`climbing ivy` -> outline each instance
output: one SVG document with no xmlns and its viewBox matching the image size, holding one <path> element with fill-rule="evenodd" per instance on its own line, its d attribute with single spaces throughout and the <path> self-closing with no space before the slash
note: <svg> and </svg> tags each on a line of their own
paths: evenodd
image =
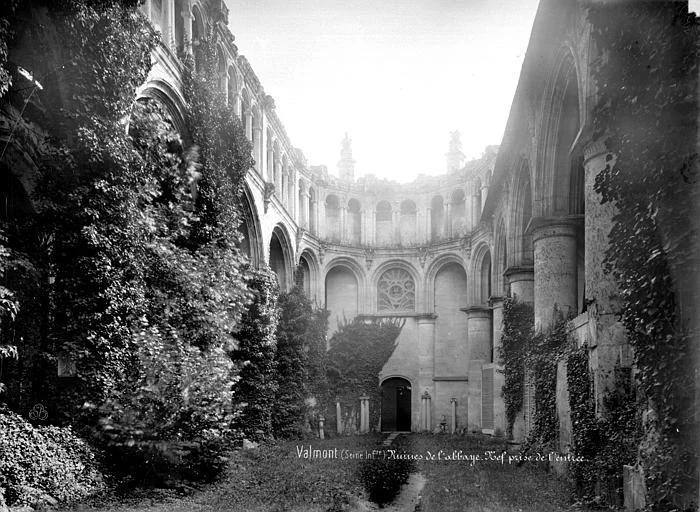
<svg viewBox="0 0 700 512">
<path fill-rule="evenodd" d="M 682 2 L 621 3 L 601 5 L 590 10 L 594 44 L 603 51 L 594 64 L 592 73 L 598 90 L 598 99 L 593 112 L 593 123 L 596 137 L 605 138 L 612 155 L 606 167 L 596 178 L 595 188 L 604 203 L 613 203 L 617 210 L 609 237 L 610 245 L 606 253 L 605 268 L 616 279 L 622 301 L 622 321 L 633 346 L 641 403 L 646 411 L 645 435 L 641 445 L 640 461 L 645 471 L 649 504 L 656 510 L 672 510 L 697 497 L 697 444 L 692 405 L 693 374 L 690 338 L 679 314 L 679 285 L 697 272 L 697 232 L 693 223 L 698 169 L 696 149 L 697 133 L 698 23 Z"/>
<path fill-rule="evenodd" d="M 531 304 L 519 302 L 513 298 L 508 297 L 504 300 L 503 313 L 503 330 L 501 338 L 500 357 L 504 367 L 503 371 L 505 379 L 503 390 L 503 395 L 506 412 L 508 436 L 512 437 L 514 423 L 518 414 L 522 411 L 524 391 L 524 363 L 525 351 L 531 337 L 534 324 L 534 312 Z"/>
<path fill-rule="evenodd" d="M 525 350 L 525 364 L 535 394 L 533 425 L 529 433 L 524 450 L 535 449 L 543 451 L 555 449 L 558 436 L 558 420 L 556 406 L 556 395 L 557 363 L 569 348 L 568 337 L 569 324 L 567 319 L 555 309 L 553 316 L 554 320 L 551 326 L 541 332 L 537 332 L 531 336 Z"/>
<path fill-rule="evenodd" d="M 406 320 L 386 319 L 367 321 L 357 318 L 341 323 L 331 339 L 328 355 L 328 378 L 331 396 L 340 401 L 342 405 L 353 407 L 359 403 L 359 396 L 363 393 L 370 398 L 370 425 L 377 425 L 379 418 L 379 407 L 381 396 L 378 380 L 379 373 L 393 353 L 397 340 Z"/>
</svg>

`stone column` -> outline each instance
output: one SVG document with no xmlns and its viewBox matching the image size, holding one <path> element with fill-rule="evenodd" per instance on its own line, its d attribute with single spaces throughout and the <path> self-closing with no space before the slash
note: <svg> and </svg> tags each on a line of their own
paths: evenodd
<svg viewBox="0 0 700 512">
<path fill-rule="evenodd" d="M 324 429 L 325 416 L 320 416 L 319 419 L 319 437 L 320 439 L 324 439 L 325 438 Z"/>
<path fill-rule="evenodd" d="M 350 239 L 349 233 L 347 231 L 347 216 L 346 205 L 342 204 L 340 207 L 340 227 L 339 225 L 340 233 L 340 239 L 341 243 L 342 243 Z"/>
<path fill-rule="evenodd" d="M 456 430 L 456 414 L 457 402 L 456 398 L 452 397 L 450 401 L 451 403 L 451 415 L 450 432 L 451 434 L 455 434 Z"/>
<path fill-rule="evenodd" d="M 482 389 L 483 373 L 482 368 L 485 361 L 477 359 L 470 359 L 468 365 L 468 402 L 467 406 L 468 428 L 471 431 L 476 431 L 480 432 L 482 428 Z"/>
<path fill-rule="evenodd" d="M 480 201 L 480 195 L 472 195 L 472 209 L 473 229 L 476 229 L 479 225 L 481 213 L 479 205 Z"/>
<path fill-rule="evenodd" d="M 172 50 L 175 50 L 176 44 L 174 33 L 175 20 L 174 15 L 175 8 L 174 4 L 174 0 L 164 0 L 163 5 L 164 10 L 163 31 L 162 35 L 165 45 Z"/>
<path fill-rule="evenodd" d="M 503 329 L 503 297 L 492 297 L 490 300 L 492 311 L 492 337 L 493 341 L 492 356 L 489 362 L 500 364 L 500 358 L 501 336 Z"/>
<path fill-rule="evenodd" d="M 369 433 L 369 397 L 365 395 L 360 397 L 360 434 Z"/>
<path fill-rule="evenodd" d="M 279 186 L 277 182 L 277 177 L 275 176 L 274 161 L 274 154 L 272 142 L 269 136 L 267 140 L 266 163 L 266 171 L 267 181 L 274 183 L 276 189 L 276 193 L 279 193 Z"/>
<path fill-rule="evenodd" d="M 253 138 L 253 134 L 252 121 L 253 119 L 251 110 L 248 109 L 242 113 L 245 118 L 246 137 L 252 142 Z M 254 158 L 258 155 L 254 152 L 253 156 Z M 261 162 L 257 162 L 258 167 Z"/>
<path fill-rule="evenodd" d="M 576 224 L 576 220 L 564 217 L 554 218 L 540 218 L 533 221 L 535 227 L 533 233 L 534 259 L 534 312 L 536 329 L 544 329 L 552 323 L 555 305 L 564 316 L 576 312 L 577 302 Z"/>
<path fill-rule="evenodd" d="M 360 224 L 361 228 L 360 235 L 360 241 L 361 245 L 368 245 L 368 236 L 366 223 L 367 217 L 367 211 L 364 209 L 360 209 Z"/>
<path fill-rule="evenodd" d="M 339 435 L 343 433 L 342 420 L 342 410 L 341 405 L 339 401 L 336 401 L 336 430 Z"/>
<path fill-rule="evenodd" d="M 435 358 L 435 325 L 437 316 L 434 314 L 426 314 L 417 317 L 418 335 L 418 380 L 416 384 L 416 389 L 423 389 L 427 392 L 433 389 L 434 364 Z M 424 419 L 420 419 L 416 430 L 421 431 L 425 422 Z"/>
<path fill-rule="evenodd" d="M 430 207 L 426 208 L 425 223 L 424 239 L 426 243 L 430 242 L 431 240 L 431 225 L 432 211 Z"/>
<path fill-rule="evenodd" d="M 534 272 L 533 267 L 528 266 L 526 267 L 510 267 L 505 271 L 504 276 L 509 287 L 512 297 L 519 302 L 533 304 L 534 300 Z"/>
<path fill-rule="evenodd" d="M 263 151 L 262 136 L 263 131 L 261 127 L 254 127 L 252 141 L 253 139 L 253 146 L 254 156 L 260 176 L 264 178 L 265 176 L 264 170 L 265 168 L 264 160 L 262 156 Z"/>
<path fill-rule="evenodd" d="M 482 209 L 485 204 L 486 200 L 488 194 L 489 184 L 482 181 L 482 183 L 480 193 L 480 201 L 481 209 Z M 481 210 L 479 212 L 479 218 L 481 214 Z"/>
<path fill-rule="evenodd" d="M 192 55 L 192 32 L 193 16 L 191 11 L 191 7 L 185 1 L 181 14 L 183 18 L 184 25 L 183 34 L 183 44 L 184 52 L 188 55 Z M 150 3 L 150 0 L 147 1 Z"/>
<path fill-rule="evenodd" d="M 432 419 L 431 400 L 431 396 L 426 389 L 421 398 L 421 431 L 431 432 Z"/>
<path fill-rule="evenodd" d="M 369 217 L 368 227 L 369 237 L 368 235 L 370 245 L 376 245 L 376 209 L 371 209 Z"/>
<path fill-rule="evenodd" d="M 304 189 L 302 193 L 302 202 L 300 216 L 299 214 L 301 224 L 305 229 L 309 229 L 309 225 L 310 219 L 308 218 L 309 210 L 309 201 L 310 195 L 308 190 Z"/>
<path fill-rule="evenodd" d="M 479 306 L 473 306 L 462 310 L 467 314 L 467 331 L 468 353 L 468 360 L 471 361 L 475 360 L 486 361 L 490 360 L 492 353 L 492 312 L 490 308 Z"/>
<path fill-rule="evenodd" d="M 445 220 L 444 235 L 446 239 L 451 238 L 452 234 L 452 205 L 451 200 L 445 204 Z"/>
</svg>

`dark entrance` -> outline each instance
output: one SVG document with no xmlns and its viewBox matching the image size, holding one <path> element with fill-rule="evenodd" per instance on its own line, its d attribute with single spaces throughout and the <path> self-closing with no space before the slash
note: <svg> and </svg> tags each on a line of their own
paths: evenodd
<svg viewBox="0 0 700 512">
<path fill-rule="evenodd" d="M 411 431 L 411 385 L 407 380 L 400 378 L 390 378 L 383 382 L 381 387 L 382 393 L 382 409 L 381 413 L 382 431 Z"/>
</svg>

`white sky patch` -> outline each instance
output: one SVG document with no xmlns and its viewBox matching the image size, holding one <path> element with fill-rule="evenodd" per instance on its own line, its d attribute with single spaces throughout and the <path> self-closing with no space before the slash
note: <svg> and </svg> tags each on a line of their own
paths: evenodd
<svg viewBox="0 0 700 512">
<path fill-rule="evenodd" d="M 247 57 L 267 92 L 274 97 L 278 113 L 294 145 L 302 149 L 311 164 L 324 164 L 336 175 L 341 141 L 346 131 L 352 138 L 357 177 L 369 173 L 403 182 L 412 180 L 418 174 L 443 174 L 450 130 L 461 131 L 464 154 L 469 158 L 480 156 L 486 145 L 500 144 L 532 26 L 538 0 L 316 0 L 226 0 L 230 10 L 229 23 L 240 52 Z"/>
</svg>

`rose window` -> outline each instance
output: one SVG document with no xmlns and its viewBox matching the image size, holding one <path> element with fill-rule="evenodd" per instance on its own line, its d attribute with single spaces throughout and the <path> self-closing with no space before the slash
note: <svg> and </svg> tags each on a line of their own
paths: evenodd
<svg viewBox="0 0 700 512">
<path fill-rule="evenodd" d="M 406 270 L 400 269 L 390 269 L 382 274 L 378 283 L 378 311 L 414 311 L 415 307 L 415 284 L 411 276 Z"/>
</svg>

